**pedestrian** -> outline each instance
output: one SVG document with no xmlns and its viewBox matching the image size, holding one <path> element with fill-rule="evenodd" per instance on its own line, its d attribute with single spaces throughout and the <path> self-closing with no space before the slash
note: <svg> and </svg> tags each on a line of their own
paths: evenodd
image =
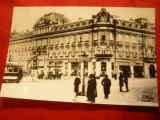
<svg viewBox="0 0 160 120">
<path fill-rule="evenodd" d="M 124 81 L 126 89 L 126 92 L 129 92 L 128 85 L 128 74 L 125 74 L 124 72 Z"/>
<path fill-rule="evenodd" d="M 111 80 L 108 78 L 108 75 L 105 75 L 105 77 L 102 81 L 101 83 L 103 86 L 105 97 L 104 98 L 108 99 L 108 96 L 110 93 Z"/>
<path fill-rule="evenodd" d="M 76 101 L 76 99 L 79 94 L 79 85 L 81 82 L 80 78 L 78 77 L 80 76 L 76 76 L 74 83 L 74 91 L 76 95 L 74 101 Z"/>
<path fill-rule="evenodd" d="M 123 74 L 120 72 L 119 80 L 120 92 L 123 92 L 122 88 L 124 84 L 122 83 L 124 82 L 123 79 Z"/>
<path fill-rule="evenodd" d="M 97 88 L 96 90 L 97 83 L 95 77 L 94 73 L 93 75 L 92 73 L 89 77 L 88 85 L 87 90 L 87 96 L 88 100 L 86 101 L 91 101 L 91 103 L 94 103 L 95 101 L 95 97 L 97 97 Z"/>
</svg>

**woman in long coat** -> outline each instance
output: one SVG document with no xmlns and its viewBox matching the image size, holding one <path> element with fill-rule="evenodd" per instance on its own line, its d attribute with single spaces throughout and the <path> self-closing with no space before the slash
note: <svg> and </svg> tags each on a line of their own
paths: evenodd
<svg viewBox="0 0 160 120">
<path fill-rule="evenodd" d="M 89 77 L 88 85 L 87 90 L 87 97 L 89 102 L 90 100 L 93 104 L 95 101 L 95 97 L 97 97 L 97 88 L 96 90 L 97 83 L 94 75 L 92 73 Z"/>
<path fill-rule="evenodd" d="M 105 75 L 105 78 L 103 79 L 101 83 L 103 86 L 104 90 L 105 98 L 108 99 L 108 96 L 110 93 L 111 80 L 108 78 L 108 75 Z"/>
<path fill-rule="evenodd" d="M 79 85 L 81 82 L 79 77 L 78 76 L 75 78 L 74 85 L 74 91 L 76 94 L 76 98 L 78 96 L 79 92 Z"/>
</svg>

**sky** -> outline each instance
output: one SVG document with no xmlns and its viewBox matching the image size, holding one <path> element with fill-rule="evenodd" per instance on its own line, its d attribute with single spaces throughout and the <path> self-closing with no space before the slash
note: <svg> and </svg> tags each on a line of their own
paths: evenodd
<svg viewBox="0 0 160 120">
<path fill-rule="evenodd" d="M 13 14 L 12 25 L 12 29 L 11 31 L 15 30 L 18 32 L 29 30 L 32 30 L 33 26 L 39 18 L 48 13 L 54 12 L 58 13 L 63 14 L 73 22 L 77 21 L 79 19 L 77 18 L 82 18 L 83 20 L 92 18 L 92 15 L 96 15 L 97 13 L 101 11 L 101 8 L 106 8 L 107 11 L 112 15 L 118 15 L 120 19 L 127 20 L 131 19 L 130 18 L 134 19 L 139 18 L 147 18 L 151 23 L 155 23 L 155 9 L 153 8 L 142 8 L 116 7 L 14 7 Z"/>
</svg>

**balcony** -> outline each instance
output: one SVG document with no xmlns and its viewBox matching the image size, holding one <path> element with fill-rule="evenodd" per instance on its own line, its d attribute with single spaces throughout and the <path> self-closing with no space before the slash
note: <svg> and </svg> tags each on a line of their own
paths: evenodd
<svg viewBox="0 0 160 120">
<path fill-rule="evenodd" d="M 61 43 L 60 48 L 63 49 L 64 47 L 64 43 Z"/>
<path fill-rule="evenodd" d="M 79 41 L 78 43 L 78 47 L 82 47 L 82 41 Z"/>
<path fill-rule="evenodd" d="M 55 47 L 55 49 L 58 49 L 59 48 L 59 44 L 56 44 Z"/>
<path fill-rule="evenodd" d="M 74 42 L 72 42 L 72 47 L 75 48 L 76 47 L 76 43 Z"/>
<path fill-rule="evenodd" d="M 89 41 L 85 41 L 85 45 L 84 43 L 85 46 L 89 46 Z"/>
<path fill-rule="evenodd" d="M 155 62 L 156 60 L 156 58 L 151 57 L 153 58 L 149 57 L 144 57 L 144 61 L 147 62 Z"/>
<path fill-rule="evenodd" d="M 107 46 L 107 43 L 103 41 L 101 41 L 100 44 L 102 46 Z"/>
<path fill-rule="evenodd" d="M 70 45 L 69 47 L 69 42 L 68 44 L 67 42 L 65 47 L 69 49 Z"/>
<path fill-rule="evenodd" d="M 51 50 L 53 50 L 54 46 L 52 45 L 50 45 L 49 48 Z"/>
<path fill-rule="evenodd" d="M 112 57 L 114 55 L 110 54 L 95 54 L 95 57 Z"/>
</svg>

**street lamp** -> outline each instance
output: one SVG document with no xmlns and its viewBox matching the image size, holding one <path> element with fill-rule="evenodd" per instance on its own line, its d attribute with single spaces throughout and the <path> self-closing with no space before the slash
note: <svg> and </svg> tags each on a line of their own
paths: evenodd
<svg viewBox="0 0 160 120">
<path fill-rule="evenodd" d="M 113 22 L 114 24 L 114 46 L 115 58 L 115 66 L 114 64 L 115 70 L 115 75 L 114 73 L 115 81 L 117 79 L 116 68 L 116 46 L 117 48 L 116 44 L 117 46 L 116 41 L 116 30 L 117 20 L 115 18 Z"/>
<path fill-rule="evenodd" d="M 85 54 L 85 52 L 82 54 L 84 66 L 83 69 L 83 76 L 82 89 L 82 94 L 80 95 L 85 96 L 85 80 L 84 76 L 85 70 L 85 60 L 88 55 Z"/>
</svg>

